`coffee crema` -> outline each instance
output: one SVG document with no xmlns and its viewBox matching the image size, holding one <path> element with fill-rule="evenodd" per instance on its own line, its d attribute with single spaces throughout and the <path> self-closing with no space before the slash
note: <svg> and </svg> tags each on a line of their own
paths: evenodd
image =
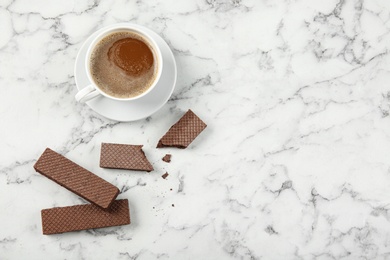
<svg viewBox="0 0 390 260">
<path fill-rule="evenodd" d="M 147 40 L 136 32 L 120 31 L 108 35 L 98 42 L 92 52 L 90 60 L 90 68 L 93 79 L 99 88 L 104 92 L 111 96 L 119 98 L 130 98 L 138 96 L 142 94 L 148 90 L 154 82 L 157 75 L 158 67 L 157 57 L 153 49 Z"/>
</svg>

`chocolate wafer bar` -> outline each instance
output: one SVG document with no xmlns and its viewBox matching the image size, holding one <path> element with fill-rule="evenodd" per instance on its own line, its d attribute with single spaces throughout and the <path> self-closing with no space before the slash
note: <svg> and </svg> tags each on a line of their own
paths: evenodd
<svg viewBox="0 0 390 260">
<path fill-rule="evenodd" d="M 103 208 L 107 209 L 119 194 L 119 189 L 113 185 L 61 155 L 52 150 L 47 148 L 35 164 L 34 169 L 41 174 L 90 202 L 95 204 Z"/>
<path fill-rule="evenodd" d="M 189 109 L 182 118 L 170 128 L 166 134 L 160 139 L 157 145 L 157 148 L 170 147 L 175 147 L 183 149 L 188 147 L 189 144 L 205 129 L 207 125 L 197 116 Z"/>
<path fill-rule="evenodd" d="M 88 229 L 117 226 L 130 224 L 130 215 L 128 201 L 127 199 L 114 201 L 108 210 L 104 210 L 94 205 L 90 204 L 44 209 L 41 212 L 43 234 L 48 235 Z"/>
<path fill-rule="evenodd" d="M 106 143 L 102 143 L 101 150 L 100 163 L 100 167 L 104 168 L 125 169 L 130 170 L 147 171 L 149 172 L 153 170 L 153 167 L 147 159 L 144 152 L 142 150 L 143 145 L 134 145 L 120 144 Z"/>
</svg>

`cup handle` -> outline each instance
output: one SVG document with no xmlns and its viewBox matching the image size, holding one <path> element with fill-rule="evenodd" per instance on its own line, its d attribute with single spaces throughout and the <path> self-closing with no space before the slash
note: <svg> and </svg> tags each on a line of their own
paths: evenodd
<svg viewBox="0 0 390 260">
<path fill-rule="evenodd" d="M 96 97 L 100 94 L 92 84 L 84 88 L 79 91 L 75 96 L 76 101 L 80 102 L 81 103 L 85 103 L 85 102 L 90 100 Z"/>
</svg>

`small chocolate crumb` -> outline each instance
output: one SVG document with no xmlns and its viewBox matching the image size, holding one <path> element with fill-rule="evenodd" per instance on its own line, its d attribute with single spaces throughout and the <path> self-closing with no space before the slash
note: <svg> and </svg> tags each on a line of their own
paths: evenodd
<svg viewBox="0 0 390 260">
<path fill-rule="evenodd" d="M 172 207 L 175 207 L 174 203 L 173 205 L 172 203 Z"/>
<path fill-rule="evenodd" d="M 170 191 L 174 190 L 172 189 L 171 187 Z"/>
<path fill-rule="evenodd" d="M 165 162 L 170 163 L 171 159 L 171 154 L 167 154 L 161 159 Z"/>
<path fill-rule="evenodd" d="M 164 180 L 165 179 L 167 178 L 169 174 L 167 172 L 161 176 Z"/>
</svg>

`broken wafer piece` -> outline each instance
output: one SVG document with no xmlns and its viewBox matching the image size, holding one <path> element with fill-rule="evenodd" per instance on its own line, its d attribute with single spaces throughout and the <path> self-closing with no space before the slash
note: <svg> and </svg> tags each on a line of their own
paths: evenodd
<svg viewBox="0 0 390 260">
<path fill-rule="evenodd" d="M 43 234 L 48 235 L 89 229 L 125 225 L 130 224 L 130 215 L 128 201 L 127 199 L 114 201 L 108 210 L 104 210 L 94 205 L 90 204 L 44 209 L 41 212 Z"/>
<path fill-rule="evenodd" d="M 170 128 L 166 134 L 160 139 L 157 145 L 157 148 L 170 147 L 175 147 L 183 149 L 188 147 L 189 144 L 205 129 L 207 125 L 197 116 L 189 109 L 182 118 Z"/>
<path fill-rule="evenodd" d="M 101 178 L 61 155 L 51 149 L 47 148 L 34 165 L 34 169 L 38 172 L 60 185 L 92 203 L 105 209 L 108 208 L 118 195 L 119 193 L 119 189 L 110 183 Z"/>
<path fill-rule="evenodd" d="M 161 159 L 165 162 L 170 163 L 171 161 L 171 154 L 167 154 Z"/>
<path fill-rule="evenodd" d="M 100 163 L 100 167 L 104 168 L 125 169 L 130 170 L 147 171 L 149 172 L 153 170 L 153 167 L 147 159 L 144 152 L 142 150 L 143 145 L 134 145 L 120 144 L 106 143 L 102 143 L 101 150 Z"/>
</svg>

